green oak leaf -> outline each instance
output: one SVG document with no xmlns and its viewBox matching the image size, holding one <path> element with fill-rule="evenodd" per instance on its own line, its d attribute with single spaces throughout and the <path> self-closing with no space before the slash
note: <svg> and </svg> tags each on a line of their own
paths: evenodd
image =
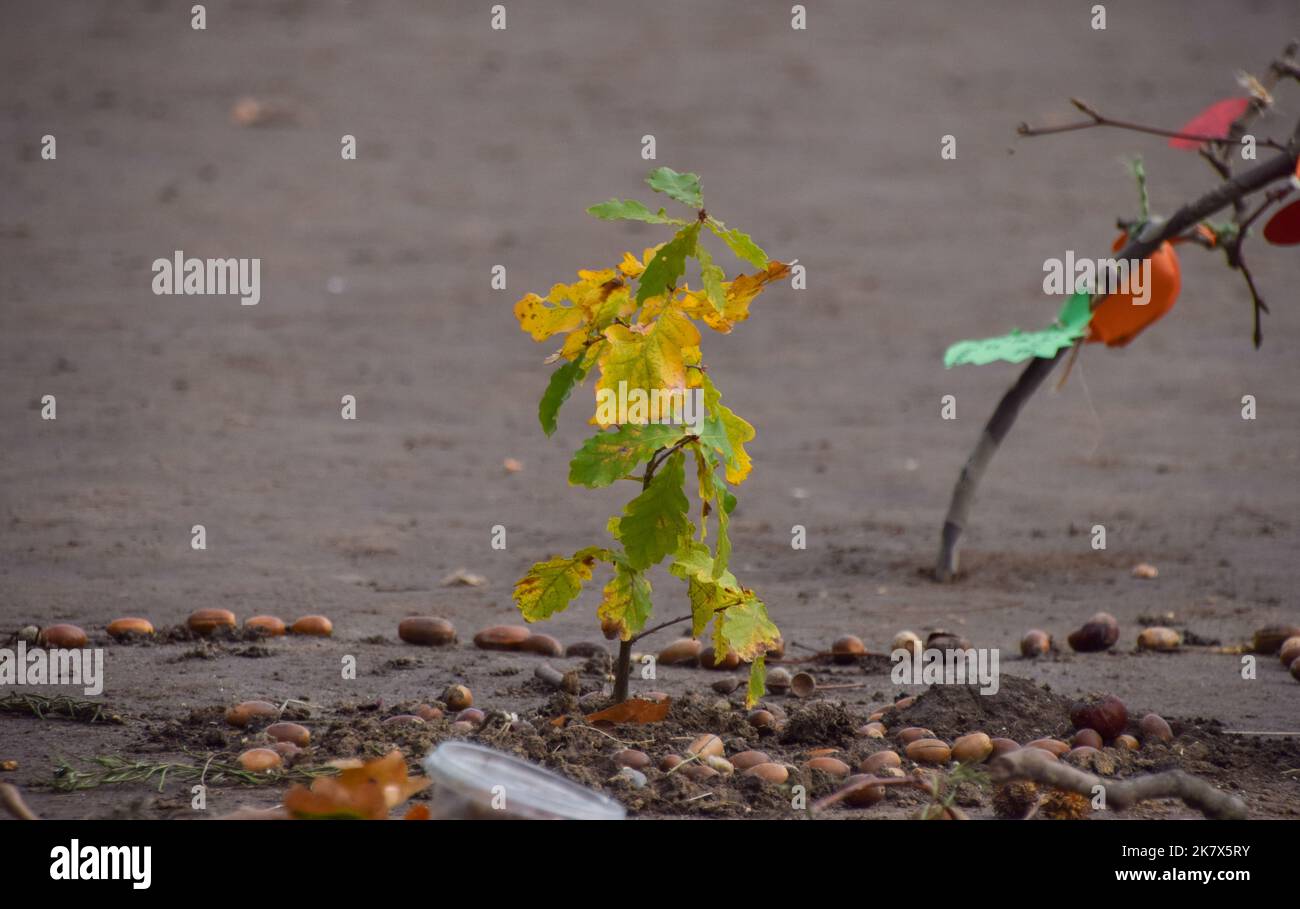
<svg viewBox="0 0 1300 909">
<path fill-rule="evenodd" d="M 646 267 L 640 278 L 635 299 L 638 306 L 649 299 L 665 293 L 676 285 L 678 280 L 685 272 L 685 262 L 688 256 L 695 255 L 699 232 L 698 221 L 681 230 L 658 250 Z"/>
<path fill-rule="evenodd" d="M 640 464 L 648 460 L 658 449 L 672 446 L 684 436 L 683 427 L 671 424 L 625 424 L 612 431 L 600 432 L 586 440 L 570 462 L 569 483 L 596 488 L 607 486 L 627 476 Z"/>
<path fill-rule="evenodd" d="M 555 370 L 539 403 L 539 420 L 544 431 L 548 437 L 556 431 L 558 414 L 562 406 L 569 397 L 574 387 L 585 377 L 587 370 L 584 365 L 585 357 L 580 355 L 573 360 L 566 362 Z"/>
<path fill-rule="evenodd" d="M 568 557 L 560 557 L 534 564 L 526 575 L 515 583 L 513 597 L 524 619 L 529 622 L 541 620 L 567 608 L 581 591 L 583 583 L 591 578 L 593 566 L 597 560 L 611 561 L 612 555 L 609 550 L 598 547 L 587 547 Z"/>
<path fill-rule="evenodd" d="M 692 173 L 679 173 L 668 167 L 659 167 L 652 171 L 646 179 L 647 184 L 655 191 L 664 193 L 674 200 L 695 209 L 701 209 L 703 205 L 700 177 Z"/>
<path fill-rule="evenodd" d="M 669 217 L 662 208 L 655 212 L 636 200 L 612 199 L 589 207 L 586 212 L 602 220 L 631 220 L 654 224 L 687 224 L 685 220 Z"/>
<path fill-rule="evenodd" d="M 754 242 L 750 236 L 737 229 L 726 229 L 721 223 L 710 219 L 708 225 L 715 235 L 722 239 L 739 259 L 750 263 L 760 269 L 767 270 L 769 263 L 769 258 L 765 251 Z"/>
<path fill-rule="evenodd" d="M 726 305 L 726 292 L 723 286 L 726 277 L 723 269 L 713 263 L 712 257 L 702 245 L 697 245 L 697 252 L 701 267 L 701 278 L 706 295 L 716 311 L 721 314 L 724 310 Z"/>
<path fill-rule="evenodd" d="M 602 602 L 597 611 L 603 628 L 606 632 L 615 634 L 622 640 L 628 640 L 643 629 L 652 612 L 651 584 L 642 572 L 632 568 L 622 556 L 614 556 L 615 575 L 604 589 Z"/>
<path fill-rule="evenodd" d="M 687 515 L 689 503 L 683 489 L 685 479 L 684 455 L 678 450 L 660 464 L 657 472 L 646 489 L 626 506 L 619 522 L 618 538 L 622 541 L 628 564 L 635 569 L 645 569 L 677 550 L 681 539 L 693 533 L 693 527 Z"/>
</svg>

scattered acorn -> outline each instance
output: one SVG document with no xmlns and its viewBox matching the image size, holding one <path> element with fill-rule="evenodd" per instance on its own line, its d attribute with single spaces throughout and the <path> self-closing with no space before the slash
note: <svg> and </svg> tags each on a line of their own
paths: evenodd
<svg viewBox="0 0 1300 909">
<path fill-rule="evenodd" d="M 290 760 L 298 755 L 303 749 L 293 742 L 283 741 L 277 741 L 271 747 L 283 760 Z"/>
<path fill-rule="evenodd" d="M 272 739 L 279 742 L 290 742 L 300 747 L 306 747 L 310 741 L 310 732 L 306 727 L 290 722 L 278 722 L 268 726 L 265 732 Z"/>
<path fill-rule="evenodd" d="M 878 803 L 885 798 L 885 787 L 880 785 L 862 785 L 852 789 L 843 799 L 844 803 L 854 807 L 868 807 Z M 868 774 L 859 774 L 848 777 L 846 781 L 846 789 L 865 782 L 871 778 Z"/>
<path fill-rule="evenodd" d="M 444 711 L 440 708 L 426 704 L 421 704 L 415 709 L 415 714 L 427 722 L 431 722 L 441 719 L 444 715 Z"/>
<path fill-rule="evenodd" d="M 729 676 L 713 682 L 710 687 L 715 692 L 722 695 L 729 695 L 742 685 L 742 680 L 734 676 Z"/>
<path fill-rule="evenodd" d="M 1131 573 L 1134 578 L 1143 579 L 1154 579 L 1158 577 L 1159 573 L 1157 567 L 1149 563 L 1142 562 L 1135 565 L 1132 569 Z"/>
<path fill-rule="evenodd" d="M 659 760 L 658 769 L 664 772 L 668 772 L 674 769 L 678 766 L 683 763 L 683 758 L 675 754 L 670 754 Z"/>
<path fill-rule="evenodd" d="M 906 710 L 915 703 L 917 699 L 917 695 L 910 695 L 899 699 L 891 706 L 898 711 Z"/>
<path fill-rule="evenodd" d="M 1098 612 L 1080 628 L 1069 635 L 1067 640 L 1072 649 L 1078 652 L 1097 652 L 1106 650 L 1115 644 L 1119 637 L 1118 621 L 1108 613 Z"/>
<path fill-rule="evenodd" d="M 1025 634 L 1020 643 L 1020 651 L 1022 656 L 1026 658 L 1035 658 L 1049 653 L 1052 649 L 1052 638 L 1047 632 L 1037 629 L 1032 629 Z"/>
<path fill-rule="evenodd" d="M 894 638 L 891 644 L 891 653 L 901 650 L 909 652 L 914 659 L 919 659 L 924 648 L 924 644 L 919 636 L 911 631 L 906 630 L 898 633 Z"/>
<path fill-rule="evenodd" d="M 473 641 L 477 648 L 490 650 L 515 650 L 533 634 L 530 629 L 524 626 L 506 625 L 490 626 L 482 630 L 475 635 Z"/>
<path fill-rule="evenodd" d="M 1103 737 L 1095 730 L 1091 728 L 1083 728 L 1076 732 L 1071 739 L 1071 743 L 1075 748 L 1082 747 L 1090 747 L 1096 749 L 1103 747 Z"/>
<path fill-rule="evenodd" d="M 698 660 L 701 667 L 708 669 L 723 671 L 735 670 L 740 664 L 741 660 L 735 652 L 729 651 L 718 661 L 713 647 L 706 647 L 700 651 Z"/>
<path fill-rule="evenodd" d="M 945 764 L 950 760 L 952 753 L 950 747 L 940 740 L 933 738 L 920 738 L 912 741 L 906 746 L 905 753 L 908 758 L 916 763 L 937 764 Z"/>
<path fill-rule="evenodd" d="M 982 732 L 977 732 L 961 736 L 954 741 L 952 748 L 952 758 L 961 763 L 981 763 L 989 757 L 993 749 L 991 738 Z"/>
<path fill-rule="evenodd" d="M 936 736 L 931 730 L 921 727 L 909 726 L 898 731 L 896 737 L 903 745 L 907 745 L 914 741 L 927 738 L 932 739 Z"/>
<path fill-rule="evenodd" d="M 763 709 L 757 709 L 750 712 L 747 717 L 749 724 L 758 730 L 770 729 L 775 725 L 776 721 L 774 716 L 770 711 Z"/>
<path fill-rule="evenodd" d="M 822 756 L 808 760 L 804 766 L 808 769 L 820 771 L 828 774 L 836 778 L 845 778 L 852 772 L 848 764 L 836 758 L 827 756 Z"/>
<path fill-rule="evenodd" d="M 705 765 L 716 771 L 723 776 L 732 776 L 735 772 L 734 764 L 722 757 L 714 755 L 708 755 L 702 758 Z"/>
<path fill-rule="evenodd" d="M 429 616 L 412 616 L 404 619 L 398 624 L 398 638 L 407 643 L 420 646 L 444 646 L 456 642 L 456 632 L 452 623 L 444 618 Z"/>
<path fill-rule="evenodd" d="M 264 719 L 270 717 L 278 717 L 279 709 L 276 705 L 260 700 L 250 700 L 238 704 L 226 710 L 224 717 L 229 725 L 241 728 L 245 727 L 257 719 Z"/>
<path fill-rule="evenodd" d="M 855 735 L 870 738 L 883 738 L 886 734 L 886 729 L 882 723 L 878 721 L 874 721 L 863 725 L 855 731 Z"/>
<path fill-rule="evenodd" d="M 816 690 L 816 682 L 813 676 L 806 672 L 800 672 L 791 677 L 789 692 L 800 698 L 806 698 L 811 696 Z"/>
<path fill-rule="evenodd" d="M 114 620 L 107 627 L 107 633 L 112 637 L 119 640 L 126 639 L 136 636 L 152 636 L 155 632 L 154 627 L 147 619 L 136 617 L 125 617 Z"/>
<path fill-rule="evenodd" d="M 789 689 L 791 681 L 791 675 L 787 669 L 780 667 L 776 667 L 768 670 L 766 678 L 766 686 L 769 693 L 776 695 L 784 694 Z"/>
<path fill-rule="evenodd" d="M 713 734 L 705 734 L 697 737 L 687 749 L 687 755 L 697 755 L 701 757 L 714 756 L 724 756 L 724 746 L 720 737 Z"/>
<path fill-rule="evenodd" d="M 765 762 L 751 766 L 743 771 L 743 776 L 756 777 L 770 783 L 779 784 L 784 783 L 788 778 L 788 770 L 783 764 L 770 762 Z"/>
<path fill-rule="evenodd" d="M 735 755 L 731 758 L 731 762 L 737 770 L 743 771 L 759 764 L 771 762 L 771 757 L 765 752 L 757 750 L 748 750 Z"/>
<path fill-rule="evenodd" d="M 426 722 L 423 718 L 416 714 L 398 714 L 385 718 L 382 722 L 382 726 L 395 726 L 408 725 L 423 726 Z"/>
<path fill-rule="evenodd" d="M 1290 638 L 1300 636 L 1300 627 L 1286 624 L 1275 624 L 1259 629 L 1254 633 L 1253 648 L 1255 652 L 1263 654 L 1273 654 L 1278 652 L 1283 644 Z"/>
<path fill-rule="evenodd" d="M 901 766 L 901 759 L 895 751 L 889 750 L 883 750 L 870 755 L 859 764 L 859 769 L 862 774 L 880 775 L 881 771 L 887 768 Z"/>
<path fill-rule="evenodd" d="M 1112 695 L 1101 695 L 1087 698 L 1075 703 L 1070 710 L 1070 720 L 1077 729 L 1090 728 L 1099 733 L 1104 741 L 1108 741 L 1123 733 L 1127 725 L 1128 717 L 1126 708 L 1122 701 Z"/>
<path fill-rule="evenodd" d="M 855 662 L 861 656 L 866 654 L 866 649 L 861 639 L 853 635 L 846 635 L 835 639 L 832 644 L 831 651 L 834 662 L 842 664 L 849 664 Z"/>
<path fill-rule="evenodd" d="M 1068 743 L 1052 738 L 1039 738 L 1028 743 L 1023 747 L 1040 749 L 1057 758 L 1066 753 L 1071 749 Z"/>
<path fill-rule="evenodd" d="M 1139 730 L 1143 741 L 1158 741 L 1165 743 L 1171 742 L 1174 736 L 1171 727 L 1163 718 L 1154 713 L 1148 713 L 1138 722 Z"/>
<path fill-rule="evenodd" d="M 244 624 L 245 629 L 259 634 L 266 637 L 273 637 L 286 635 L 287 629 L 285 623 L 278 617 L 266 615 L 260 615 L 247 619 Z"/>
<path fill-rule="evenodd" d="M 224 609 L 209 608 L 195 611 L 188 618 L 187 625 L 194 632 L 201 635 L 208 635 L 220 628 L 232 628 L 236 626 L 236 617 L 231 611 Z"/>
<path fill-rule="evenodd" d="M 486 718 L 485 712 L 479 708 L 471 707 L 466 707 L 458 712 L 454 718 L 455 722 L 467 722 L 476 727 L 482 725 Z"/>
<path fill-rule="evenodd" d="M 1177 650 L 1182 642 L 1181 635 L 1174 629 L 1161 626 L 1153 626 L 1144 629 L 1138 636 L 1137 645 L 1140 650 L 1145 650 L 1167 652 Z"/>
<path fill-rule="evenodd" d="M 531 653 L 547 657 L 561 657 L 564 653 L 564 647 L 557 639 L 549 635 L 534 633 L 519 644 L 517 649 L 522 652 Z"/>
<path fill-rule="evenodd" d="M 455 684 L 448 687 L 441 698 L 450 710 L 459 711 L 472 706 L 473 698 L 470 689 L 463 685 Z"/>
<path fill-rule="evenodd" d="M 613 762 L 622 767 L 628 767 L 637 770 L 643 770 L 651 764 L 651 758 L 643 752 L 635 749 L 623 749 L 612 754 Z"/>
<path fill-rule="evenodd" d="M 1114 743 L 1116 747 L 1122 748 L 1131 751 L 1138 751 L 1140 746 L 1138 741 L 1134 736 L 1127 734 L 1122 734 L 1117 736 Z"/>
<path fill-rule="evenodd" d="M 323 615 L 310 615 L 302 617 L 295 621 L 289 629 L 291 633 L 306 636 L 331 636 L 333 629 L 332 621 Z"/>
<path fill-rule="evenodd" d="M 681 772 L 694 782 L 701 782 L 720 776 L 719 772 L 711 767 L 701 763 L 692 763 L 684 768 Z"/>
<path fill-rule="evenodd" d="M 698 663 L 700 654 L 703 647 L 701 642 L 692 638 L 684 638 L 673 642 L 664 647 L 658 654 L 657 661 L 660 665 L 690 665 Z"/>
<path fill-rule="evenodd" d="M 86 632 L 78 626 L 70 624 L 56 624 L 42 629 L 36 642 L 41 646 L 53 649 L 80 649 L 86 646 L 88 639 Z"/>
<path fill-rule="evenodd" d="M 246 771 L 259 772 L 269 771 L 280 767 L 283 762 L 281 755 L 272 748 L 251 748 L 240 754 L 238 759 L 240 764 Z"/>
<path fill-rule="evenodd" d="M 1279 649 L 1279 654 L 1281 661 L 1284 666 L 1291 666 L 1300 655 L 1300 635 L 1286 639 Z"/>
<path fill-rule="evenodd" d="M 1009 738 L 1003 737 L 996 737 L 991 739 L 991 747 L 990 760 L 1004 754 L 1019 750 L 1021 746 L 1015 741 Z"/>
</svg>

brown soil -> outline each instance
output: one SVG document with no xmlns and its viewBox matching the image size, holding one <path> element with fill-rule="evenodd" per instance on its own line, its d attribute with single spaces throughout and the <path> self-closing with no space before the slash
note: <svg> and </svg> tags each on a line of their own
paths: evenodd
<svg viewBox="0 0 1300 909">
<path fill-rule="evenodd" d="M 1178 739 L 1116 760 L 1121 775 L 1178 765 L 1239 791 L 1255 817 L 1293 817 L 1300 794 L 1296 740 L 1228 732 L 1299 732 L 1300 686 L 1269 656 L 1246 681 L 1239 656 L 1204 646 L 1165 656 L 1132 650 L 1143 620 L 1169 613 L 1202 642 L 1240 643 L 1269 621 L 1299 622 L 1300 464 L 1300 309 L 1287 303 L 1300 269 L 1289 250 L 1258 250 L 1251 262 L 1272 306 L 1261 351 L 1251 349 L 1246 291 L 1216 256 L 1187 248 L 1179 306 L 1127 350 L 1086 349 L 1067 386 L 1033 400 L 988 473 L 969 531 L 961 583 L 941 588 L 927 578 L 951 484 L 1013 369 L 993 366 L 944 371 L 940 357 L 950 341 L 1048 323 L 1056 307 L 1040 295 L 1041 261 L 1070 249 L 1103 251 L 1136 199 L 1120 157 L 1142 152 L 1161 212 L 1212 185 L 1204 163 L 1153 138 L 1106 130 L 1016 141 L 1017 122 L 1066 122 L 1074 95 L 1120 117 L 1172 126 L 1236 88 L 1234 70 L 1260 70 L 1297 25 L 1290 0 L 1153 2 L 1114 8 L 1105 33 L 1051 3 L 810 4 L 810 30 L 792 33 L 786 15 L 738 2 L 512 4 L 508 31 L 494 34 L 474 4 L 210 3 L 208 31 L 190 31 L 187 7 L 141 0 L 111 4 L 31 3 L 6 7 L 0 34 L 5 86 L 0 96 L 0 386 L 0 632 L 71 620 L 106 649 L 106 723 L 0 714 L 0 757 L 37 812 L 50 817 L 195 817 L 183 786 L 107 786 L 71 794 L 52 789 L 56 759 L 232 754 L 258 736 L 224 727 L 219 714 L 239 699 L 297 700 L 316 737 L 311 762 L 402 747 L 415 760 L 451 727 L 382 727 L 381 719 L 463 682 L 485 710 L 518 713 L 535 731 L 508 731 L 496 720 L 476 736 L 613 792 L 638 816 L 790 815 L 788 792 L 740 780 L 705 786 L 652 770 L 640 791 L 610 781 L 615 741 L 579 725 L 549 726 L 562 707 L 533 677 L 530 655 L 402 645 L 395 626 L 407 614 L 446 615 L 468 640 L 479 627 L 515 620 L 510 585 L 534 560 L 599 541 L 623 491 L 569 489 L 566 462 L 587 431 L 577 394 L 548 441 L 535 422 L 548 350 L 519 333 L 510 311 L 516 297 L 653 242 L 654 231 L 595 222 L 581 209 L 609 196 L 641 196 L 640 136 L 656 134 L 660 164 L 702 172 L 710 209 L 810 271 L 807 291 L 771 288 L 733 335 L 706 339 L 709 364 L 730 405 L 759 428 L 733 527 L 735 572 L 767 601 L 794 657 L 852 632 L 882 652 L 898 630 L 946 628 L 1004 653 L 1001 694 L 991 699 L 939 688 L 906 712 L 945 738 L 976 728 L 1030 737 L 1064 732 L 1062 705 L 1082 692 L 1107 691 L 1173 722 Z M 660 758 L 706 730 L 799 767 L 810 748 L 835 747 L 855 760 L 880 743 L 852 737 L 868 714 L 903 695 L 881 663 L 815 669 L 819 683 L 868 682 L 809 704 L 773 699 L 787 716 L 783 734 L 755 738 L 738 711 L 715 708 L 711 671 L 665 667 L 633 686 L 676 698 L 667 723 L 607 732 Z M 334 638 L 192 640 L 182 631 L 130 646 L 109 641 L 102 629 L 118 615 L 141 615 L 168 629 L 202 606 L 255 614 L 331 616 Z M 181 247 L 188 255 L 262 257 L 263 301 L 152 296 L 148 263 Z M 1120 619 L 1121 643 L 1110 653 L 1013 660 L 1023 631 L 1040 626 L 1060 639 L 1100 608 Z M 597 586 L 545 629 L 568 643 L 596 635 Z M 210 793 L 207 815 L 274 800 L 283 787 L 221 786 Z M 231 106 L 248 95 L 287 112 L 256 129 L 231 123 Z M 884 804 L 848 815 L 911 816 L 921 796 L 894 792 Z M 656 577 L 657 617 L 686 610 L 675 579 Z M 461 566 L 488 578 L 486 586 L 441 586 Z M 341 134 L 358 136 L 358 161 L 338 160 Z M 508 265 L 509 292 L 488 288 L 495 263 Z M 338 419 L 342 394 L 357 395 L 359 420 Z M 58 136 L 58 161 L 40 161 L 40 136 Z M 1259 420 L 1240 420 L 1241 395 L 1257 395 Z M 1184 815 L 1164 802 L 1133 812 L 1146 818 Z M 38 419 L 44 394 L 58 396 L 58 421 Z M 958 397 L 958 420 L 939 419 L 942 395 Z M 943 135 L 958 136 L 958 160 L 938 157 Z M 1093 524 L 1108 526 L 1108 550 L 1090 549 Z M 189 548 L 193 524 L 207 526 L 208 550 Z M 833 784 L 798 773 L 812 800 Z M 508 527 L 508 550 L 489 548 L 493 525 Z M 790 549 L 791 525 L 808 528 L 808 549 Z M 1154 581 L 1129 574 L 1143 560 L 1161 569 Z M 1292 117 L 1294 86 L 1278 94 Z M 1282 134 L 1281 113 L 1260 132 Z"/>
</svg>

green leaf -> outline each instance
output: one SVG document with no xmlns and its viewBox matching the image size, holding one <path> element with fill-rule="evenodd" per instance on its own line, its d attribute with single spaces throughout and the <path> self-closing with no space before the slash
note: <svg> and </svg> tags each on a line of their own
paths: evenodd
<svg viewBox="0 0 1300 909">
<path fill-rule="evenodd" d="M 739 259 L 750 263 L 758 268 L 766 270 L 769 264 L 769 258 L 765 251 L 754 242 L 750 236 L 737 229 L 725 229 L 722 224 L 710 219 L 708 225 L 715 235 L 722 239 Z"/>
<path fill-rule="evenodd" d="M 609 561 L 613 557 L 609 550 L 598 547 L 586 547 L 570 557 L 560 557 L 534 564 L 526 575 L 517 582 L 514 588 L 513 597 L 524 619 L 529 622 L 548 618 L 555 613 L 564 610 L 581 592 L 582 584 L 591 578 L 593 566 L 597 560 Z"/>
<path fill-rule="evenodd" d="M 723 269 L 713 263 L 712 257 L 702 245 L 697 245 L 697 253 L 701 266 L 701 275 L 703 285 L 706 295 L 716 311 L 720 314 L 724 311 L 726 304 L 726 292 L 723 286 L 726 277 Z"/>
<path fill-rule="evenodd" d="M 746 697 L 746 708 L 749 709 L 754 707 L 766 692 L 765 653 L 756 658 L 751 665 Z"/>
<path fill-rule="evenodd" d="M 1076 331 L 1057 328 L 1034 332 L 1023 332 L 1015 331 L 1007 335 L 993 338 L 960 341 L 954 344 L 945 352 L 944 361 L 946 367 L 968 364 L 981 365 L 1000 360 L 1016 363 L 1036 357 L 1045 358 L 1054 357 L 1060 349 L 1071 346 L 1079 335 Z"/>
<path fill-rule="evenodd" d="M 713 641 L 715 652 L 722 654 L 734 652 L 744 661 L 753 660 L 764 654 L 769 646 L 775 646 L 780 632 L 769 619 L 765 605 L 750 590 L 742 590 L 742 596 L 715 614 Z"/>
<path fill-rule="evenodd" d="M 692 173 L 679 173 L 668 167 L 661 167 L 652 171 L 645 181 L 654 191 L 664 193 L 675 200 L 694 209 L 701 209 L 703 205 L 700 177 Z"/>
<path fill-rule="evenodd" d="M 1077 333 L 1076 337 L 1084 334 L 1092 318 L 1091 295 L 1085 291 L 1080 291 L 1071 295 L 1064 304 L 1057 318 L 1057 327 Z"/>
<path fill-rule="evenodd" d="M 653 297 L 666 293 L 670 288 L 675 287 L 678 280 L 684 273 L 686 258 L 696 252 L 699 230 L 698 222 L 680 230 L 673 239 L 663 245 L 647 265 L 640 278 L 635 299 L 638 306 Z"/>
<path fill-rule="evenodd" d="M 682 538 L 692 535 L 693 528 L 687 514 L 689 503 L 683 489 L 685 479 L 684 455 L 678 450 L 661 463 L 648 488 L 627 505 L 619 522 L 618 538 L 623 542 L 628 564 L 637 570 L 647 568 L 678 549 Z"/>
<path fill-rule="evenodd" d="M 632 220 L 655 224 L 687 224 L 685 220 L 668 217 L 662 208 L 656 213 L 637 200 L 611 199 L 587 208 L 588 213 L 602 220 Z"/>
<path fill-rule="evenodd" d="M 643 573 L 632 568 L 623 557 L 615 556 L 615 576 L 604 588 L 603 599 L 598 611 L 602 627 L 606 632 L 615 634 L 622 640 L 627 640 L 641 631 L 651 614 L 652 608 L 650 583 Z"/>
<path fill-rule="evenodd" d="M 670 424 L 625 424 L 610 432 L 600 432 L 586 440 L 570 462 L 569 483 L 596 488 L 607 486 L 625 477 L 662 447 L 670 447 L 684 436 L 684 427 Z"/>
<path fill-rule="evenodd" d="M 584 367 L 585 357 L 581 354 L 573 360 L 566 362 L 555 370 L 539 403 L 539 419 L 544 432 L 548 437 L 556 431 L 558 413 L 576 385 L 584 378 L 587 371 Z"/>
</svg>

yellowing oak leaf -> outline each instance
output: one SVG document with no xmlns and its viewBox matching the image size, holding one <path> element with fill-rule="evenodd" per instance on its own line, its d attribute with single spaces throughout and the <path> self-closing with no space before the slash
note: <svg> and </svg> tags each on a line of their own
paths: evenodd
<svg viewBox="0 0 1300 909">
<path fill-rule="evenodd" d="M 765 606 L 752 591 L 744 589 L 739 600 L 716 612 L 714 621 L 713 640 L 715 652 L 721 654 L 730 652 L 738 655 L 742 661 L 751 661 L 766 653 L 769 647 L 777 646 L 779 631 L 769 618 Z"/>
<path fill-rule="evenodd" d="M 700 340 L 699 332 L 690 319 L 675 309 L 670 309 L 649 325 L 626 326 L 619 324 L 611 325 L 604 334 L 610 344 L 600 357 L 601 376 L 595 388 L 599 400 L 602 390 L 617 397 L 620 392 L 620 383 L 625 383 L 623 395 L 638 390 L 648 396 L 656 392 L 683 390 L 687 387 L 685 349 L 697 346 Z M 647 422 L 654 422 L 671 414 L 657 414 L 652 406 L 647 413 Z M 611 421 L 601 420 L 599 412 L 592 422 L 603 427 L 611 426 Z M 666 403 L 658 409 L 668 409 Z"/>
<path fill-rule="evenodd" d="M 765 271 L 750 275 L 739 275 L 735 280 L 721 284 L 725 303 L 720 312 L 705 291 L 688 292 L 682 300 L 681 308 L 691 316 L 701 320 L 712 329 L 721 333 L 730 333 L 734 326 L 749 317 L 749 306 L 762 290 L 771 282 L 788 276 L 790 270 L 788 265 L 772 260 Z"/>
<path fill-rule="evenodd" d="M 598 609 L 602 630 L 608 637 L 628 640 L 642 630 L 652 611 L 651 584 L 642 572 L 632 568 L 620 558 L 615 563 L 615 576 L 604 588 L 602 601 Z"/>
<path fill-rule="evenodd" d="M 573 331 L 584 322 L 584 315 L 581 309 L 572 306 L 552 305 L 534 293 L 528 293 L 515 304 L 514 313 L 520 324 L 521 329 L 530 334 L 534 341 L 540 342 L 557 333 Z"/>
<path fill-rule="evenodd" d="M 610 560 L 612 556 L 609 550 L 598 547 L 587 547 L 568 557 L 560 557 L 534 564 L 526 575 L 515 584 L 513 597 L 524 619 L 529 622 L 546 619 L 556 612 L 564 610 L 581 592 L 582 584 L 591 578 L 593 567 L 597 560 Z"/>
</svg>

